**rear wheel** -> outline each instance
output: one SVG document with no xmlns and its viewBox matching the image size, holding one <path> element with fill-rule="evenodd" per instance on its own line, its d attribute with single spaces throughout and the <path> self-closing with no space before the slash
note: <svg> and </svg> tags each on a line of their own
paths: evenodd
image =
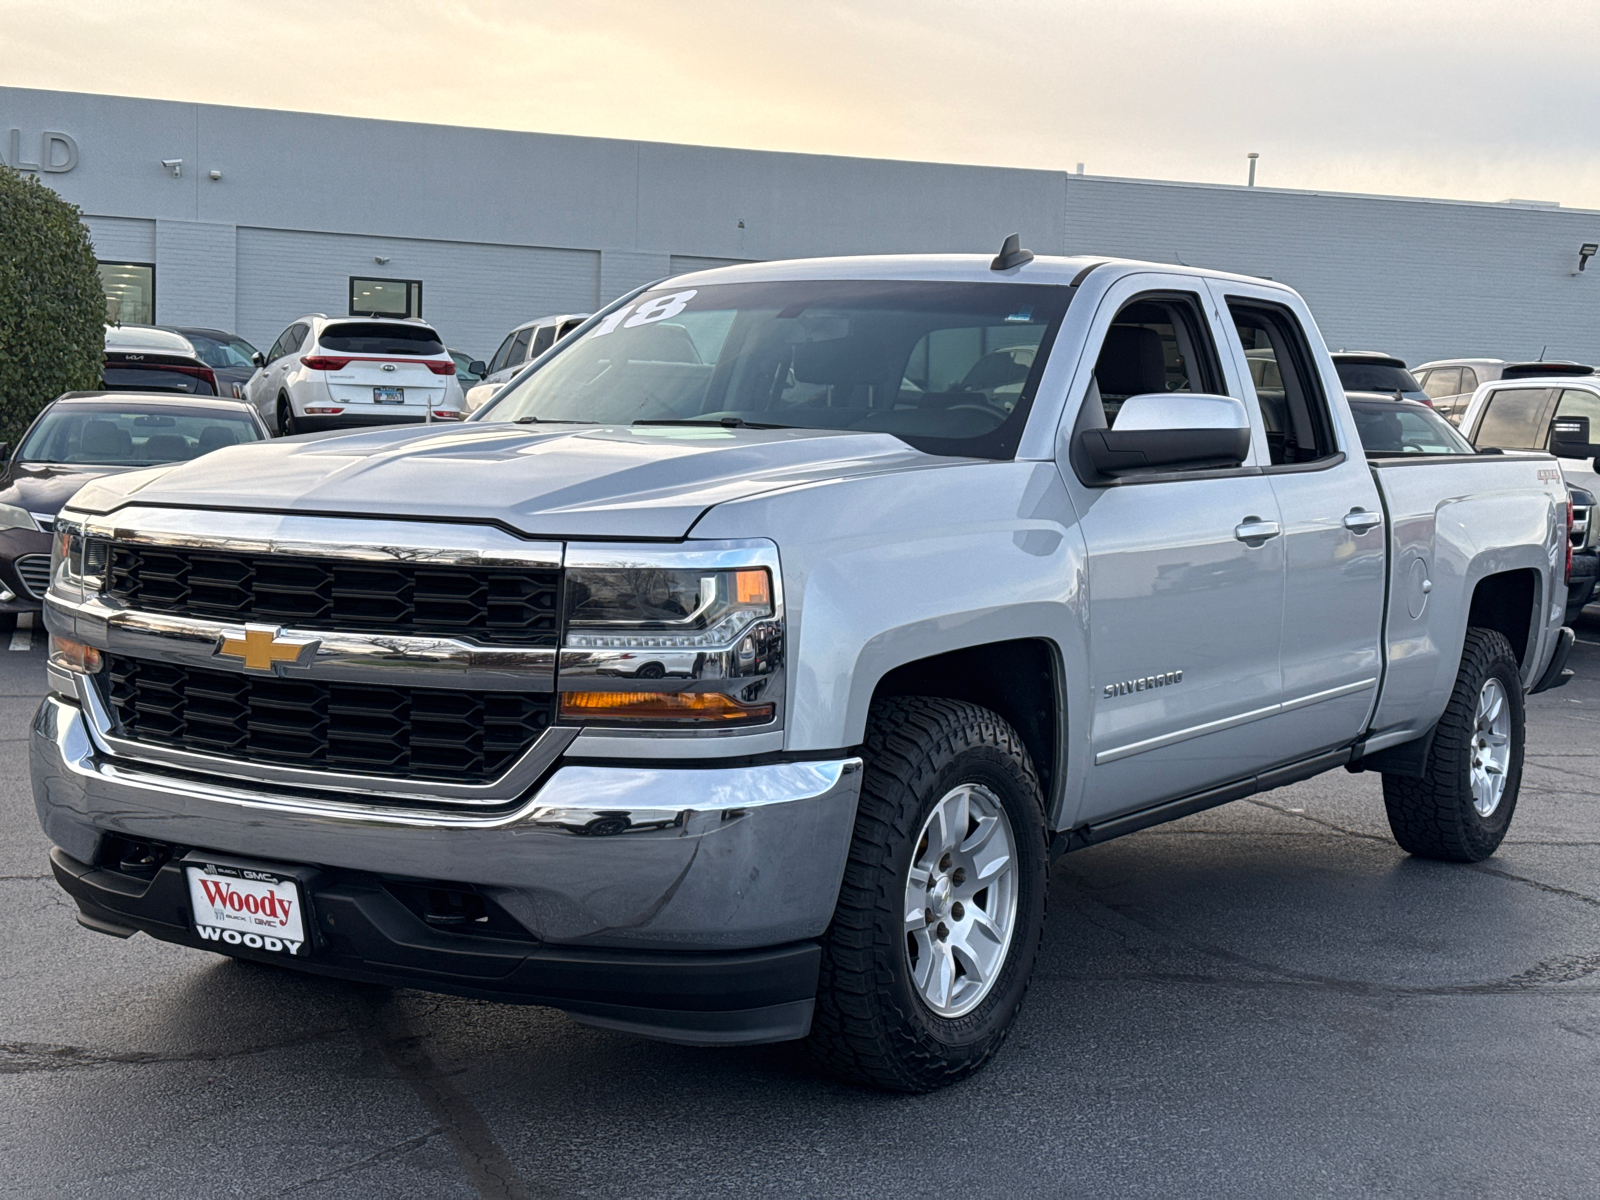
<svg viewBox="0 0 1600 1200">
<path fill-rule="evenodd" d="M 1047 865 L 1042 796 L 1033 766 L 1017 734 L 996 714 L 971 704 L 944 699 L 896 698 L 877 705 L 868 724 L 868 758 L 853 841 L 835 917 L 827 933 L 810 1049 L 823 1066 L 852 1080 L 898 1091 L 926 1091 L 962 1079 L 998 1050 L 1021 1005 L 1037 956 L 1045 909 Z"/>
<path fill-rule="evenodd" d="M 1506 638 L 1496 630 L 1468 629 L 1462 660 L 1450 702 L 1437 727 L 1422 779 L 1389 774 L 1383 776 L 1384 800 L 1395 841 L 1412 855 L 1447 861 L 1476 862 L 1493 855 L 1506 834 L 1516 806 L 1524 753 L 1524 700 L 1517 657 Z"/>
<path fill-rule="evenodd" d="M 277 404 L 277 416 L 279 436 L 293 436 L 299 432 L 293 410 L 287 395 L 280 394 Z"/>
</svg>

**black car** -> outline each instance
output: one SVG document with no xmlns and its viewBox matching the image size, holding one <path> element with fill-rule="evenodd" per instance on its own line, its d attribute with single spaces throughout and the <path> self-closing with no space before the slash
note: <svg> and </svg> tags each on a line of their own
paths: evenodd
<svg viewBox="0 0 1600 1200">
<path fill-rule="evenodd" d="M 212 369 L 218 385 L 218 395 L 241 399 L 243 386 L 264 360 L 264 356 L 252 345 L 236 334 L 205 327 L 168 327 L 162 327 L 187 339 L 202 362 Z"/>
<path fill-rule="evenodd" d="M 265 440 L 269 434 L 249 405 L 237 401 L 209 398 L 166 399 L 146 394 L 79 392 L 57 398 L 38 415 L 0 473 L 0 616 L 39 611 L 49 583 L 53 524 L 58 511 L 83 485 L 97 478 L 129 470 L 191 459 L 230 445 Z M 8 449 L 0 444 L 0 458 Z"/>
<path fill-rule="evenodd" d="M 225 390 L 217 378 L 216 371 L 202 359 L 194 344 L 181 334 L 154 326 L 118 325 L 106 327 L 105 354 L 101 385 L 109 392 L 157 392 L 183 395 L 218 396 Z"/>
</svg>

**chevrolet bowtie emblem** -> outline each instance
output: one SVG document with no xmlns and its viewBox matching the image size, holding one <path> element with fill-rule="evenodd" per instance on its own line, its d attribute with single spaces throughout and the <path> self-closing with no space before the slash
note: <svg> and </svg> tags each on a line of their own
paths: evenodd
<svg viewBox="0 0 1600 1200">
<path fill-rule="evenodd" d="M 243 637 L 228 633 L 220 634 L 216 656 L 242 659 L 245 670 L 269 673 L 276 673 L 277 664 L 304 665 L 320 644 L 320 639 L 284 637 L 280 628 L 270 626 L 244 626 Z"/>
</svg>

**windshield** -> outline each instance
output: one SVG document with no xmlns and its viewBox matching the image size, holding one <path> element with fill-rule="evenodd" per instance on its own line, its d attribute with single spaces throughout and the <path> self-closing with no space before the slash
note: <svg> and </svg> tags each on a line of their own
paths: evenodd
<svg viewBox="0 0 1600 1200">
<path fill-rule="evenodd" d="M 1354 391 L 1395 392 L 1417 392 L 1421 390 L 1417 382 L 1407 369 L 1390 365 L 1361 362 L 1335 362 L 1336 371 L 1345 389 Z"/>
<path fill-rule="evenodd" d="M 197 357 L 208 366 L 215 368 L 253 368 L 252 356 L 257 352 L 251 345 L 241 339 L 235 338 L 224 340 L 191 333 L 184 336 L 194 345 Z"/>
<path fill-rule="evenodd" d="M 143 466 L 186 460 L 225 446 L 260 440 L 256 425 L 244 414 L 199 411 L 178 413 L 122 410 L 114 408 L 57 408 L 45 414 L 28 435 L 18 453 L 19 460 L 46 463 Z"/>
<path fill-rule="evenodd" d="M 1419 404 L 1399 404 L 1352 401 L 1350 405 L 1366 454 L 1382 456 L 1436 454 L 1475 454 L 1475 450 L 1457 430 L 1433 410 Z"/>
<path fill-rule="evenodd" d="M 482 419 L 617 424 L 681 421 L 884 432 L 931 453 L 1006 458 L 1013 456 L 1049 348 L 1071 294 L 1065 286 L 876 280 L 872 281 L 794 281 L 655 289 L 611 314 L 486 409 Z"/>
</svg>

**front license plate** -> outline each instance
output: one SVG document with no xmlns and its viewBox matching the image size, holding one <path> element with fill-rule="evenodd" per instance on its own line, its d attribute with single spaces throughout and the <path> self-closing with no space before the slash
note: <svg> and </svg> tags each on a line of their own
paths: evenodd
<svg viewBox="0 0 1600 1200">
<path fill-rule="evenodd" d="M 192 911 L 196 928 L 203 940 L 300 957 L 309 955 L 303 916 L 303 902 L 296 879 L 276 871 L 245 866 L 206 863 L 186 867 Z"/>
<path fill-rule="evenodd" d="M 373 387 L 373 398 L 375 403 L 386 404 L 404 404 L 403 388 L 393 387 Z"/>
</svg>

